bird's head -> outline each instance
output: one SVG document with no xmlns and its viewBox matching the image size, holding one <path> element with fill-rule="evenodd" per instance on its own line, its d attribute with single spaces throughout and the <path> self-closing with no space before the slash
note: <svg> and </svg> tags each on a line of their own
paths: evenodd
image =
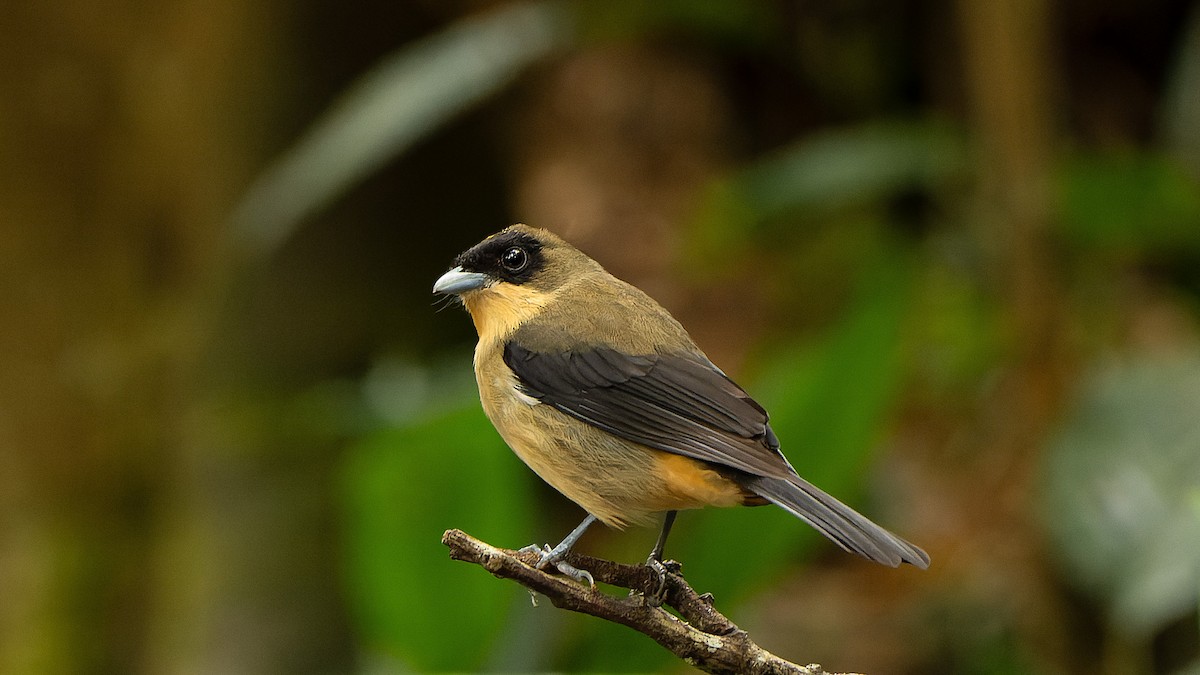
<svg viewBox="0 0 1200 675">
<path fill-rule="evenodd" d="M 450 269 L 434 283 L 433 292 L 459 296 L 471 314 L 481 338 L 502 337 L 523 321 L 533 316 L 573 280 L 595 271 L 603 271 L 599 264 L 557 236 L 547 231 L 523 225 L 513 225 L 487 238 L 457 256 Z"/>
</svg>

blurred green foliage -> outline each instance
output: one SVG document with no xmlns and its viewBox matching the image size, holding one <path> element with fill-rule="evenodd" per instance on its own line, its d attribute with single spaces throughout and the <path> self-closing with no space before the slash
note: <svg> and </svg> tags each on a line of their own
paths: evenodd
<svg viewBox="0 0 1200 675">
<path fill-rule="evenodd" d="M 1127 153 L 1106 154 L 1082 153 L 1068 156 L 1060 171 L 1059 182 L 1062 226 L 1067 237 L 1082 246 L 1114 253 L 1134 254 L 1140 252 L 1170 253 L 1176 256 L 1200 251 L 1200 191 L 1196 184 L 1196 177 L 1177 161 L 1157 153 Z"/>
<path fill-rule="evenodd" d="M 520 463 L 509 453 L 477 405 L 446 414 L 433 415 L 399 428 L 385 429 L 370 435 L 348 451 L 342 484 L 346 506 L 346 567 L 348 587 L 365 648 L 416 671 L 479 669 L 505 627 L 514 589 L 463 565 L 450 565 L 439 538 L 444 530 L 459 527 L 492 542 L 517 542 L 528 538 L 533 517 L 533 503 Z"/>
</svg>

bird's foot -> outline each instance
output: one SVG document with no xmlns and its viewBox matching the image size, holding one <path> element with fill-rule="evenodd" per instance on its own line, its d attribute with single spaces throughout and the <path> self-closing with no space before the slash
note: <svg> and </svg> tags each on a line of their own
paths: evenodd
<svg viewBox="0 0 1200 675">
<path fill-rule="evenodd" d="M 562 574 L 571 578 L 580 583 L 586 583 L 593 591 L 596 587 L 594 579 L 590 572 L 579 569 L 564 560 L 568 548 L 557 547 L 553 548 L 548 545 L 537 546 L 531 544 L 519 550 L 518 553 L 535 553 L 539 555 L 539 560 L 535 563 L 535 567 L 540 570 L 545 570 L 548 566 L 552 565 Z"/>
<path fill-rule="evenodd" d="M 554 563 L 559 572 L 573 579 L 582 584 L 586 583 L 593 591 L 597 588 L 593 576 L 590 572 L 576 568 L 564 560 L 561 560 Z"/>
<path fill-rule="evenodd" d="M 673 560 L 665 562 L 652 555 L 646 562 L 646 566 L 650 568 L 657 576 L 655 589 L 650 593 L 642 595 L 644 603 L 648 606 L 657 607 L 661 606 L 665 600 L 668 587 L 668 574 L 677 573 L 681 570 L 681 565 Z"/>
</svg>

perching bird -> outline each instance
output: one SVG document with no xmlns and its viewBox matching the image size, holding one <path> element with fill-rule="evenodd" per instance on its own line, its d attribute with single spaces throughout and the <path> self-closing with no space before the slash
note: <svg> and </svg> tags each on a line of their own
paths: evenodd
<svg viewBox="0 0 1200 675">
<path fill-rule="evenodd" d="M 765 411 L 706 357 L 676 320 L 645 293 L 608 273 L 595 261 L 550 232 L 516 224 L 488 238 L 456 257 L 452 268 L 436 281 L 433 292 L 459 295 L 480 335 L 473 362 L 483 409 L 507 444 L 540 477 L 589 513 L 585 520 L 556 547 L 526 547 L 541 552 L 540 569 L 552 564 L 573 577 L 591 582 L 591 576 L 561 559 L 596 519 L 614 528 L 652 523 L 664 511 L 666 520 L 649 562 L 658 564 L 677 510 L 713 506 L 776 504 L 806 522 L 846 550 L 894 567 L 904 562 L 925 569 L 930 559 L 924 551 L 887 531 L 801 478 L 782 453 Z"/>
</svg>

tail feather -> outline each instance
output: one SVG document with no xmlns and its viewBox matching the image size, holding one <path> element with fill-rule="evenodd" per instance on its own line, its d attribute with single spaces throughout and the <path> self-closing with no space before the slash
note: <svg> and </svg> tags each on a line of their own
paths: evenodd
<svg viewBox="0 0 1200 675">
<path fill-rule="evenodd" d="M 842 548 L 876 562 L 895 567 L 902 563 L 909 563 L 921 569 L 927 569 L 930 557 L 921 549 L 889 532 L 813 485 L 796 476 L 785 479 L 755 476 L 742 481 L 744 487 L 772 502 L 808 523 Z"/>
</svg>

